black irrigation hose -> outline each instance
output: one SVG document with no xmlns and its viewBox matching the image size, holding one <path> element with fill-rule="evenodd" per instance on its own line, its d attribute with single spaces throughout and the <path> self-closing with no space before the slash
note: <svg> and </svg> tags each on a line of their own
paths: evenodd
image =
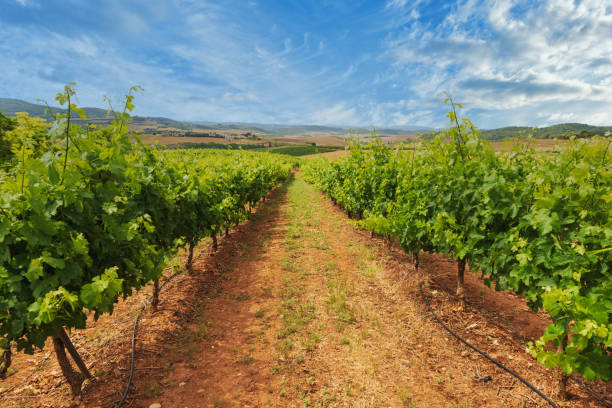
<svg viewBox="0 0 612 408">
<path fill-rule="evenodd" d="M 133 378 L 135 362 L 135 343 L 139 320 L 144 310 L 151 301 L 153 295 L 152 295 L 144 301 L 138 312 L 134 323 L 133 328 L 131 343 L 131 352 L 130 371 L 127 384 L 120 401 L 114 408 L 121 408 L 125 402 L 130 389 Z M 184 272 L 181 270 L 168 277 L 159 288 L 160 293 L 164 286 L 169 282 L 175 277 Z"/>
<path fill-rule="evenodd" d="M 491 357 L 471 344 L 469 343 L 458 335 L 445 324 L 436 314 L 432 308 L 430 302 L 424 294 L 422 287 L 424 283 L 420 282 L 419 287 L 420 293 L 426 304 L 429 311 L 435 319 L 441 326 L 458 340 L 490 361 L 516 378 L 542 398 L 551 406 L 554 408 L 558 408 L 558 406 L 539 390 L 514 371 L 507 367 L 497 360 Z"/>
</svg>

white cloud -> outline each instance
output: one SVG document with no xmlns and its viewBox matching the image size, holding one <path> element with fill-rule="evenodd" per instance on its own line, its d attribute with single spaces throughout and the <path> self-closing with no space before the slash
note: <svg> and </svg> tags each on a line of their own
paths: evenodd
<svg viewBox="0 0 612 408">
<path fill-rule="evenodd" d="M 120 95 L 131 85 L 140 84 L 146 91 L 136 99 L 137 113 L 195 120 L 336 124 L 369 126 L 446 125 L 440 92 L 450 91 L 477 123 L 486 123 L 490 127 L 509 124 L 541 125 L 568 120 L 599 124 L 612 124 L 612 8 L 599 1 L 458 0 L 434 6 L 427 0 L 389 0 L 371 14 L 336 23 L 329 31 L 318 28 L 317 16 L 302 15 L 307 23 L 289 22 L 267 16 L 262 8 L 194 0 L 175 0 L 161 5 L 107 0 L 103 9 L 104 18 L 112 18 L 112 33 L 75 24 L 66 29 L 55 24 L 19 24 L 3 20 L 0 29 L 0 94 L 32 100 L 38 97 L 50 99 L 66 82 L 75 80 L 81 87 L 81 104 L 101 106 L 103 94 Z M 37 0 L 14 0 L 23 6 L 33 6 Z M 72 0 L 71 7 L 79 7 L 79 0 Z"/>
<path fill-rule="evenodd" d="M 576 109 L 576 103 L 588 104 L 596 110 L 587 117 L 599 123 L 612 123 L 612 113 L 607 106 L 612 97 L 610 78 L 612 71 L 612 15 L 606 13 L 604 2 L 592 0 L 573 2 L 561 0 L 541 2 L 491 0 L 483 5 L 471 0 L 458 2 L 437 30 L 413 22 L 399 35 L 389 37 L 386 41 L 388 52 L 396 63 L 408 70 L 422 72 L 421 80 L 412 82 L 409 87 L 424 97 L 446 89 L 471 108 L 502 110 L 539 107 L 544 110 L 548 102 L 576 102 L 570 105 L 555 107 L 562 110 L 557 116 L 548 115 L 548 121 L 571 117 L 578 120 L 568 109 Z M 539 121 L 534 112 L 528 120 Z M 513 121 L 512 115 L 507 115 L 507 121 Z M 599 106 L 592 104 L 598 100 Z"/>
</svg>

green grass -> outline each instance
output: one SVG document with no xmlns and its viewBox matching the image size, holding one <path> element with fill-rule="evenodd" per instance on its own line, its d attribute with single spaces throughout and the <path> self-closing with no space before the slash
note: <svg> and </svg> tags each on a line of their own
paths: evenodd
<svg viewBox="0 0 612 408">
<path fill-rule="evenodd" d="M 296 146 L 290 146 L 273 149 L 268 150 L 272 153 L 289 155 L 290 156 L 300 156 L 331 152 L 345 148 L 341 146 L 323 146 L 301 145 Z"/>
</svg>

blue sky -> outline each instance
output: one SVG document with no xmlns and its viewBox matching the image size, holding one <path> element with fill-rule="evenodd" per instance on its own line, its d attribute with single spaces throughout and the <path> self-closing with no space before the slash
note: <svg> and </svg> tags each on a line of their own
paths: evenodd
<svg viewBox="0 0 612 408">
<path fill-rule="evenodd" d="M 450 92 L 477 126 L 487 128 L 511 125 L 541 126 L 564 122 L 612 125 L 612 4 L 611 0 L 482 1 L 462 0 L 458 1 L 396 0 L 379 1 L 303 0 L 255 1 L 241 0 L 90 0 L 0 0 L 0 97 L 51 100 L 67 81 L 78 83 L 80 105 L 104 107 L 103 97 L 119 98 L 132 85 L 141 85 L 145 91 L 136 97 L 136 114 L 191 120 L 300 124 L 397 126 L 418 125 L 437 127 L 446 125 L 441 93 Z"/>
</svg>

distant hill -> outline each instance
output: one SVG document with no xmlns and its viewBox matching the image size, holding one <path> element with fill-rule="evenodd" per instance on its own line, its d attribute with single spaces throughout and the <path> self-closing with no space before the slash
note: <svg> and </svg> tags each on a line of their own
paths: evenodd
<svg viewBox="0 0 612 408">
<path fill-rule="evenodd" d="M 51 116 L 44 113 L 47 107 L 41 104 L 35 104 L 16 99 L 4 98 L 0 98 L 0 110 L 7 116 L 14 116 L 18 112 L 25 112 L 32 116 L 42 117 L 50 120 Z M 132 116 L 132 124 L 139 125 L 145 125 L 154 124 L 161 127 L 171 127 L 186 130 L 198 129 L 209 130 L 216 130 L 224 127 L 222 126 L 210 126 L 184 122 L 162 117 L 152 117 Z M 108 123 L 115 118 L 110 112 L 104 109 L 97 108 L 85 107 L 84 110 L 86 114 L 87 121 L 103 125 Z M 66 113 L 67 109 L 56 107 L 51 107 L 51 111 L 55 113 Z M 74 120 L 78 123 L 80 121 L 77 116 Z"/>
<path fill-rule="evenodd" d="M 45 114 L 46 106 L 41 104 L 35 104 L 16 99 L 0 98 L 0 110 L 7 116 L 14 116 L 18 112 L 25 112 L 32 116 L 51 118 L 48 114 Z M 106 110 L 97 108 L 84 108 L 88 118 L 95 119 L 100 119 L 111 118 L 111 117 Z M 51 107 L 51 110 L 55 113 L 62 113 L 66 112 L 66 109 Z"/>
<path fill-rule="evenodd" d="M 148 128 L 155 127 L 162 127 L 180 129 L 184 131 L 199 130 L 251 132 L 274 137 L 281 135 L 302 136 L 310 136 L 324 134 L 343 136 L 352 133 L 363 135 L 370 135 L 371 129 L 367 128 L 357 128 L 311 125 L 294 125 L 247 123 L 238 122 L 222 123 L 203 121 L 185 122 L 162 117 L 152 117 L 132 116 L 131 125 L 135 125 Z M 18 112 L 26 112 L 31 116 L 38 116 L 51 120 L 51 115 L 45 115 L 46 106 L 39 104 L 35 104 L 16 99 L 0 98 L 0 109 L 6 116 L 14 116 Z M 114 118 L 106 109 L 84 107 L 87 117 L 87 122 L 103 125 L 108 123 Z M 376 129 L 377 135 L 388 136 L 412 134 L 416 131 L 430 131 L 434 129 L 418 126 L 397 128 Z M 66 109 L 55 107 L 50 108 L 55 113 L 65 113 Z M 75 122 L 81 122 L 76 117 Z"/>
<path fill-rule="evenodd" d="M 523 136 L 530 135 L 538 139 L 544 139 L 567 138 L 571 136 L 582 137 L 582 138 L 591 137 L 595 135 L 606 136 L 612 136 L 612 126 L 593 126 L 585 124 L 575 123 L 564 123 L 545 127 L 538 128 L 522 127 L 518 127 L 514 126 L 482 131 L 481 137 L 490 140 L 502 140 L 512 138 L 518 138 Z"/>
<path fill-rule="evenodd" d="M 132 116 L 132 124 L 144 128 L 148 127 L 171 128 L 180 129 L 184 131 L 201 130 L 224 131 L 233 131 L 257 133 L 263 136 L 276 137 L 280 135 L 307 136 L 326 134 L 343 136 L 349 133 L 367 135 L 371 134 L 371 129 L 312 125 L 293 125 L 246 123 L 235 122 L 231 123 L 197 122 L 185 122 L 162 117 L 152 117 Z M 573 135 L 577 137 L 590 137 L 594 135 L 608 136 L 612 135 L 612 126 L 594 126 L 577 123 L 565 123 L 547 127 L 537 128 L 511 126 L 496 129 L 482 130 L 481 138 L 495 141 L 520 137 L 528 134 L 539 139 L 568 138 Z M 45 115 L 45 106 L 41 104 L 35 104 L 16 99 L 0 98 L 0 109 L 6 116 L 14 116 L 18 112 L 26 112 L 32 116 L 37 116 L 51 119 L 50 115 Z M 391 128 L 376 128 L 376 134 L 383 136 L 392 136 L 434 131 L 434 129 L 420 126 L 406 126 Z M 114 117 L 105 109 L 84 107 L 87 117 L 87 121 L 101 125 L 108 124 Z M 65 113 L 66 109 L 51 107 L 52 111 L 58 113 Z"/>
</svg>

